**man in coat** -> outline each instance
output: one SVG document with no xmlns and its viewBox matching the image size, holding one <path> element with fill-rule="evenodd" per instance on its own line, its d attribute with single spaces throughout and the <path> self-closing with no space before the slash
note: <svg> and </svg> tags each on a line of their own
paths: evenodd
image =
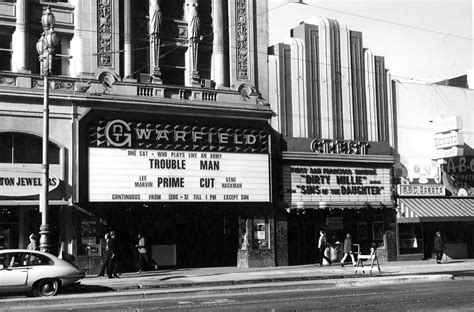
<svg viewBox="0 0 474 312">
<path fill-rule="evenodd" d="M 443 254 L 445 247 L 443 239 L 442 239 L 440 231 L 437 231 L 434 240 L 434 249 L 436 256 L 437 263 L 439 264 L 443 263 L 441 262 L 443 255 Z"/>
<path fill-rule="evenodd" d="M 340 263 L 341 267 L 345 266 L 344 265 L 344 263 L 348 255 L 350 255 L 352 262 L 353 265 L 356 266 L 356 262 L 352 251 L 352 239 L 350 234 L 348 233 L 345 238 L 344 243 L 343 249 L 344 255 Z"/>
<path fill-rule="evenodd" d="M 320 230 L 320 236 L 318 241 L 319 257 L 320 255 L 319 262 L 322 267 L 324 263 L 324 261 L 325 259 L 330 266 L 331 264 L 331 260 L 325 255 L 325 251 L 328 246 L 328 242 L 327 240 L 326 233 L 322 230 Z"/>
</svg>

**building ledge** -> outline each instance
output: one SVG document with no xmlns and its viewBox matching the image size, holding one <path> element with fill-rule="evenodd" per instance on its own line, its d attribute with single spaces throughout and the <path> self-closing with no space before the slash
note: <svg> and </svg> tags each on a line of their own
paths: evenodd
<svg viewBox="0 0 474 312">
<path fill-rule="evenodd" d="M 248 112 L 256 112 L 264 118 L 268 119 L 273 115 L 270 106 L 255 93 L 249 94 L 242 94 L 237 91 L 201 87 L 181 86 L 146 83 L 141 83 L 133 81 L 116 81 L 93 79 L 87 79 L 56 76 L 49 78 L 51 99 L 59 98 L 66 98 L 81 102 L 85 101 L 117 104 L 121 103 L 129 105 L 155 105 L 199 107 L 203 109 L 236 110 Z M 0 93 L 13 96 L 17 95 L 43 97 L 44 81 L 38 74 L 18 73 L 0 71 Z"/>
</svg>

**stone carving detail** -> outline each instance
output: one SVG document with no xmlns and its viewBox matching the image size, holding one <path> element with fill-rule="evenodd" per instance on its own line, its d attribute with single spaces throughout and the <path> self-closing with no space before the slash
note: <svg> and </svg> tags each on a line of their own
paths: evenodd
<svg viewBox="0 0 474 312">
<path fill-rule="evenodd" d="M 198 71 L 197 66 L 199 43 L 201 41 L 200 34 L 201 23 L 198 11 L 198 0 L 188 0 L 187 4 L 188 10 L 188 44 L 191 51 L 191 84 L 199 84 L 200 82 L 199 72 Z"/>
<path fill-rule="evenodd" d="M 160 0 L 149 0 L 149 31 L 150 53 L 150 77 L 152 82 L 157 83 L 161 83 L 160 58 L 160 46 L 161 42 L 159 37 L 161 28 L 162 20 L 163 19 L 160 6 Z"/>
<path fill-rule="evenodd" d="M 249 76 L 248 71 L 248 59 L 249 55 L 248 44 L 248 19 L 247 0 L 236 0 L 236 36 L 237 58 L 237 78 L 240 79 L 248 80 Z"/>
<path fill-rule="evenodd" d="M 112 4 L 112 0 L 98 0 L 98 66 L 111 66 L 112 64 Z"/>
<path fill-rule="evenodd" d="M 0 76 L 0 84 L 9 85 L 16 85 L 16 77 L 6 76 Z"/>
</svg>

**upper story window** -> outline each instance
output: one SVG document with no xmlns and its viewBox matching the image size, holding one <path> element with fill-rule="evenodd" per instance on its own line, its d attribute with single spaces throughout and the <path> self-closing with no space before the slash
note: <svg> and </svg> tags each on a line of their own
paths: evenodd
<svg viewBox="0 0 474 312">
<path fill-rule="evenodd" d="M 42 164 L 42 138 L 37 136 L 23 133 L 11 132 L 0 133 L 0 163 L 17 163 L 38 164 Z M 48 146 L 48 164 L 59 164 L 59 148 L 55 144 L 49 143 Z"/>
<path fill-rule="evenodd" d="M 11 40 L 11 34 L 3 32 L 0 31 L 0 70 L 4 70 L 9 71 L 11 70 L 11 61 L 12 57 Z"/>
</svg>

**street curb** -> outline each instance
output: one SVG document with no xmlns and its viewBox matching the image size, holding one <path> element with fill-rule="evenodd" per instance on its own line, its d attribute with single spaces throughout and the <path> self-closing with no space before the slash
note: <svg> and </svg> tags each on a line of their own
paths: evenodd
<svg viewBox="0 0 474 312">
<path fill-rule="evenodd" d="M 364 287 L 395 284 L 454 280 L 453 275 L 449 274 L 438 274 L 434 275 L 412 275 L 390 276 L 382 276 L 351 278 L 287 281 L 260 283 L 234 284 L 227 282 L 227 285 L 204 286 L 155 288 L 128 290 L 130 291 L 101 292 L 99 296 L 88 293 L 83 293 L 74 295 L 68 294 L 50 298 L 22 298 L 6 299 L 1 302 L 1 311 L 8 310 L 23 310 L 28 309 L 32 310 L 36 309 L 40 306 L 56 307 L 63 307 L 86 302 L 90 304 L 99 303 L 106 304 L 112 302 L 125 302 L 148 299 L 191 297 L 228 294 L 266 292 L 274 291 L 285 292 L 301 290 L 308 290 L 341 288 Z"/>
</svg>

